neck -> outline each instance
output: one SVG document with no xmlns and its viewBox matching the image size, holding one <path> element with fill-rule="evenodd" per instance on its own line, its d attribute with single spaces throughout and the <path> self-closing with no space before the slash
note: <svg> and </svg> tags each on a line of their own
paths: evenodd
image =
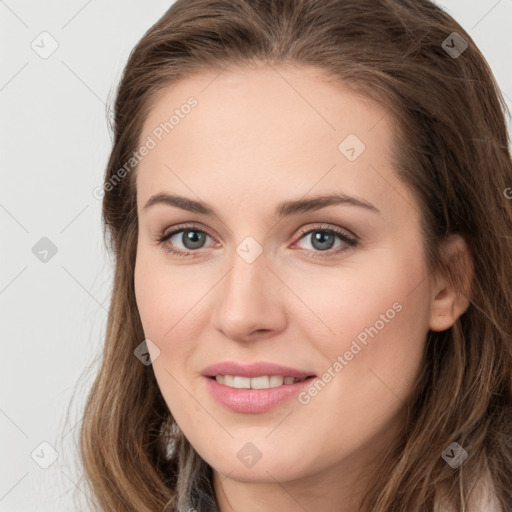
<svg viewBox="0 0 512 512">
<path fill-rule="evenodd" d="M 266 476 L 254 482 L 240 481 L 230 477 L 231 473 L 224 475 L 213 469 L 213 485 L 219 512 L 281 512 L 285 510 L 289 512 L 319 511 L 326 512 L 360 512 L 364 495 L 375 480 L 381 470 L 380 464 L 388 451 L 396 448 L 395 442 L 400 434 L 400 428 L 403 423 L 404 408 L 401 413 L 397 414 L 381 432 L 345 457 L 340 459 L 333 465 L 323 467 L 317 471 L 305 472 L 295 479 L 277 479 L 271 474 L 272 469 L 265 471 Z M 319 461 L 315 462 L 320 466 Z"/>
<path fill-rule="evenodd" d="M 379 458 L 374 451 L 368 450 L 371 460 L 365 458 L 362 464 L 362 452 L 358 452 L 351 455 L 349 460 L 344 460 L 335 467 L 329 467 L 315 474 L 310 474 L 299 479 L 287 481 L 278 481 L 268 473 L 269 478 L 264 482 L 241 482 L 220 474 L 213 469 L 213 482 L 217 504 L 220 512 L 281 512 L 285 510 L 289 512 L 319 511 L 326 512 L 352 512 L 359 511 L 364 493 L 371 480 L 371 475 Z"/>
</svg>

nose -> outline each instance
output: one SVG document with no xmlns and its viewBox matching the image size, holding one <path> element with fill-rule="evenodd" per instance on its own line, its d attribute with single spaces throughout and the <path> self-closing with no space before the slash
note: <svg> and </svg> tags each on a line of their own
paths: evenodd
<svg viewBox="0 0 512 512">
<path fill-rule="evenodd" d="M 287 321 L 283 302 L 284 286 L 267 265 L 269 263 L 263 253 L 254 261 L 249 263 L 235 253 L 232 260 L 232 267 L 220 284 L 216 288 L 216 292 L 214 310 L 211 318 L 214 328 L 221 332 L 227 337 L 236 341 L 246 341 L 270 337 L 285 329 Z"/>
</svg>

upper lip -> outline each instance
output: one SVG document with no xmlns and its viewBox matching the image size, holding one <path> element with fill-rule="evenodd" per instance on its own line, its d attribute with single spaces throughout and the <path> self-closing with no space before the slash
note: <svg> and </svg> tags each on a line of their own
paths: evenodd
<svg viewBox="0 0 512 512">
<path fill-rule="evenodd" d="M 202 371 L 202 375 L 212 377 L 219 375 L 227 375 L 249 377 L 267 376 L 276 375 L 286 377 L 290 377 L 299 378 L 313 376 L 314 373 L 284 366 L 268 362 L 256 362 L 248 364 L 242 364 L 231 361 L 224 361 L 208 366 Z"/>
</svg>

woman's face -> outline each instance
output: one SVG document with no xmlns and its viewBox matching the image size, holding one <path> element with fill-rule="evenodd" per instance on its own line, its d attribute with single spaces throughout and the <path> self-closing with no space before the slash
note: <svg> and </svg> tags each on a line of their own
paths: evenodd
<svg viewBox="0 0 512 512">
<path fill-rule="evenodd" d="M 141 141 L 147 147 L 137 170 L 137 197 L 139 229 L 135 277 L 136 299 L 160 390 L 175 420 L 195 449 L 218 473 L 240 482 L 283 482 L 356 469 L 375 461 L 378 447 L 388 442 L 420 369 L 426 336 L 431 324 L 432 288 L 424 257 L 418 206 L 409 190 L 397 178 L 389 160 L 393 131 L 385 109 L 326 81 L 313 68 L 264 68 L 197 74 L 169 88 L 157 99 L 145 123 Z M 163 243 L 156 239 L 174 231 Z"/>
</svg>

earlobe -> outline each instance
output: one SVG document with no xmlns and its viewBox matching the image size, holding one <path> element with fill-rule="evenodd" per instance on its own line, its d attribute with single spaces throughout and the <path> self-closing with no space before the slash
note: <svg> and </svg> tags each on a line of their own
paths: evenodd
<svg viewBox="0 0 512 512">
<path fill-rule="evenodd" d="M 445 263 L 444 267 L 451 275 L 437 275 L 432 293 L 429 324 L 432 331 L 443 331 L 451 327 L 462 314 L 466 311 L 470 304 L 471 290 L 471 284 L 473 276 L 472 258 L 466 242 L 460 235 L 453 235 L 446 242 L 442 252 Z"/>
<path fill-rule="evenodd" d="M 435 299 L 431 309 L 430 322 L 430 329 L 433 331 L 443 331 L 451 327 L 456 321 L 467 309 L 470 303 L 467 297 L 460 293 L 453 293 L 452 291 L 444 293 L 444 289 L 441 296 L 441 294 Z"/>
</svg>

